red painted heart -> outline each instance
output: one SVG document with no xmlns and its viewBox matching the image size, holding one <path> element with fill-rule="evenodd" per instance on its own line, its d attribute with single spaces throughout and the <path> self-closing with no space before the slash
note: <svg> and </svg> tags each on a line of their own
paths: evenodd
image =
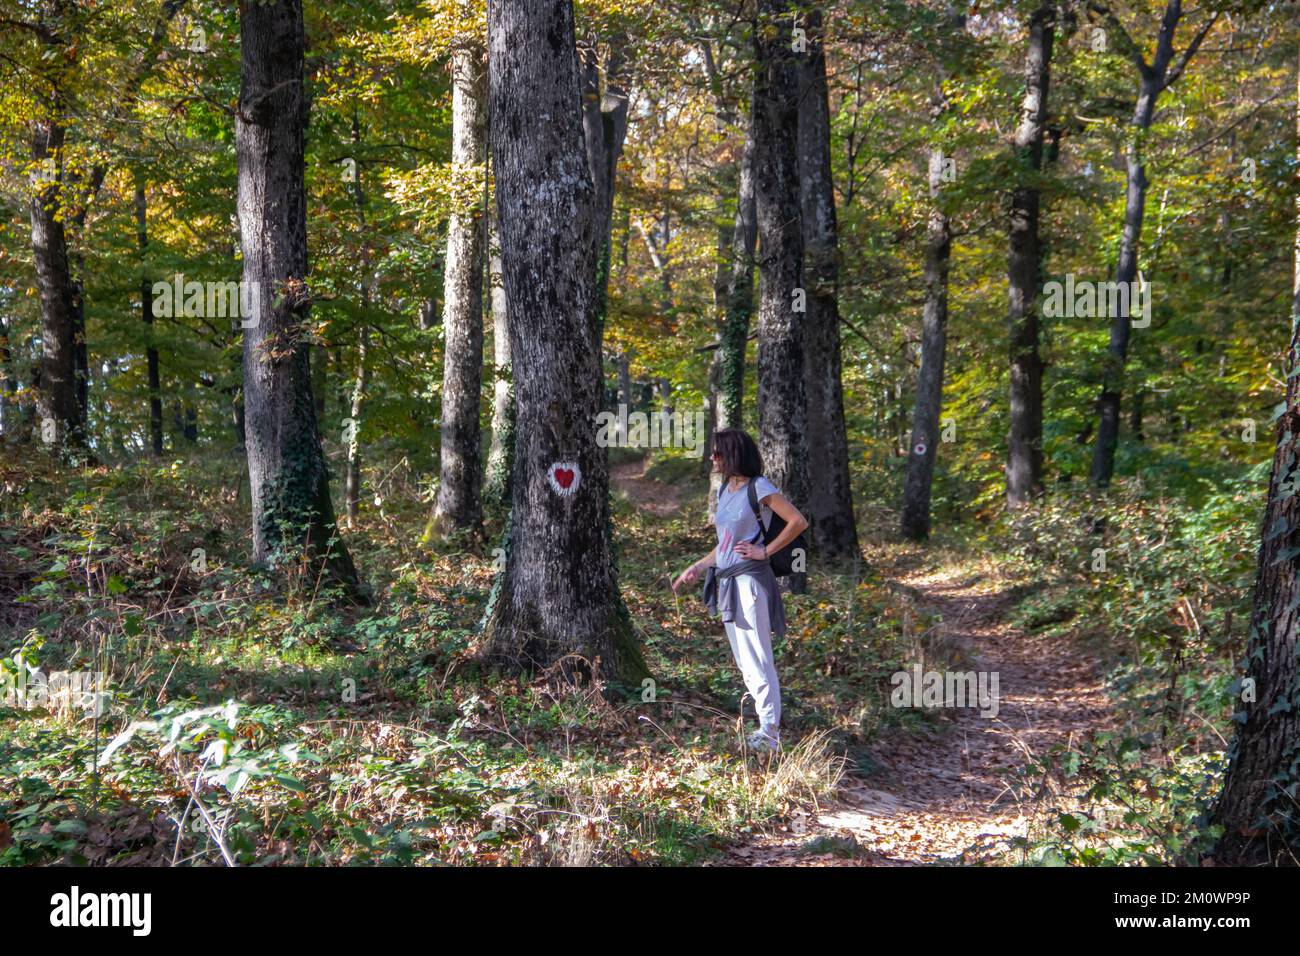
<svg viewBox="0 0 1300 956">
<path fill-rule="evenodd" d="M 557 468 L 554 472 L 555 481 L 564 489 L 569 488 L 575 476 L 573 469 L 563 468 Z"/>
</svg>

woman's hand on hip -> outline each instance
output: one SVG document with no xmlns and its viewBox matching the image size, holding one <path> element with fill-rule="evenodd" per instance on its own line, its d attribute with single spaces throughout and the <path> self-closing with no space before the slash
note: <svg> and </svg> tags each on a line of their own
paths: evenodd
<svg viewBox="0 0 1300 956">
<path fill-rule="evenodd" d="M 734 549 L 735 553 L 747 560 L 757 560 L 759 561 L 767 559 L 768 555 L 765 547 L 751 542 L 745 541 L 737 544 Z"/>
</svg>

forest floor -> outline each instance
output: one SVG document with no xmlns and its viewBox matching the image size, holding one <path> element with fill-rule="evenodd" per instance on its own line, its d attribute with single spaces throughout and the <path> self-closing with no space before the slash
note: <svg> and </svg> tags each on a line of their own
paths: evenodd
<svg viewBox="0 0 1300 956">
<path fill-rule="evenodd" d="M 681 457 L 613 461 L 613 510 L 621 589 L 655 682 L 625 698 L 559 684 L 551 676 L 485 672 L 476 662 L 477 626 L 492 590 L 499 513 L 482 541 L 424 549 L 417 540 L 429 507 L 422 477 L 406 469 L 376 469 L 360 522 L 344 534 L 376 598 L 367 609 L 335 603 L 287 568 L 278 577 L 247 565 L 247 510 L 239 455 L 212 450 L 192 457 L 66 472 L 37 453 L 0 460 L 0 668 L 106 674 L 107 710 L 98 723 L 74 706 L 0 705 L 0 863 L 263 865 L 914 865 L 1041 862 L 1080 782 L 1044 769 L 1063 755 L 1072 760 L 1112 719 L 1102 687 L 1103 662 L 1066 632 L 1027 633 L 1015 624 L 1039 577 L 1015 578 L 993 545 L 962 537 L 916 545 L 895 540 L 893 514 L 882 505 L 861 505 L 862 565 L 812 575 L 808 594 L 787 597 L 790 627 L 775 648 L 783 686 L 785 748 L 775 757 L 748 753 L 742 744 L 753 714 L 721 627 L 693 593 L 673 594 L 672 577 L 711 546 L 702 461 Z M 918 660 L 927 670 L 997 672 L 1001 707 L 992 720 L 976 709 L 892 706 L 892 677 Z M 1068 821 L 1093 841 L 1087 811 Z M 217 742 L 224 762 L 207 766 Z"/>
<path fill-rule="evenodd" d="M 1056 794 L 1050 807 L 1026 786 L 1024 767 L 1054 747 L 1067 747 L 1112 725 L 1111 708 L 1103 687 L 1104 662 L 1074 642 L 1051 642 L 1025 634 L 1007 621 L 1022 589 L 1000 578 L 992 565 L 973 569 L 965 556 L 942 555 L 936 563 L 910 549 L 885 546 L 872 552 L 887 586 L 906 594 L 938 619 L 926 644 L 944 659 L 962 662 L 963 669 L 998 675 L 999 710 L 986 716 L 976 707 L 946 709 L 937 727 L 919 735 L 913 726 L 886 732 L 867 749 L 865 767 L 850 767 L 831 798 L 790 827 L 762 833 L 727 850 L 717 862 L 724 865 L 772 865 L 779 866 L 968 864 L 1006 859 L 1014 839 L 1029 840 L 1048 814 L 1070 809 Z M 644 462 L 628 462 L 612 469 L 612 480 L 642 509 L 662 518 L 674 513 L 678 504 L 675 488 L 646 477 Z"/>
</svg>

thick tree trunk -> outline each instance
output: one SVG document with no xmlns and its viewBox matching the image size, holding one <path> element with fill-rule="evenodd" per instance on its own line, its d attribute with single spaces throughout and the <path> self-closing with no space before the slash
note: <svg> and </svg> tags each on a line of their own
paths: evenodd
<svg viewBox="0 0 1300 956">
<path fill-rule="evenodd" d="M 1300 817 L 1295 796 L 1300 783 L 1296 757 L 1300 752 L 1300 642 L 1296 639 L 1300 623 L 1300 449 L 1300 261 L 1300 202 L 1297 198 L 1294 276 L 1285 411 L 1277 424 L 1278 436 L 1263 524 L 1250 634 L 1245 658 L 1247 671 L 1241 694 L 1241 709 L 1223 790 L 1212 817 L 1225 829 L 1213 854 L 1217 865 L 1295 865 L 1300 846 Z M 1297 133 L 1300 137 L 1300 108 L 1297 109 Z M 1300 71 L 1296 91 L 1300 97 Z"/>
<path fill-rule="evenodd" d="M 495 0 L 489 7 L 489 31 L 491 141 L 509 318 L 516 421 L 512 500 L 504 570 L 497 578 L 484 620 L 484 660 L 515 671 L 557 666 L 570 677 L 597 666 L 602 677 L 627 687 L 647 674 L 619 588 L 611 543 L 606 450 L 596 443 L 596 417 L 601 409 L 602 385 L 596 258 L 599 215 L 582 136 L 580 91 L 571 0 Z"/>
<path fill-rule="evenodd" d="M 801 68 L 798 134 L 804 252 L 803 277 L 807 293 L 806 338 L 809 474 L 811 486 L 807 503 L 812 545 L 819 557 L 832 561 L 860 557 L 853 508 L 841 375 L 841 343 L 838 304 L 839 254 L 834 186 L 831 169 L 829 104 L 821 12 L 813 9 L 804 17 L 808 48 Z"/>
<path fill-rule="evenodd" d="M 489 209 L 489 301 L 493 323 L 493 353 L 494 357 L 492 434 L 488 460 L 485 499 L 497 505 L 508 505 L 510 493 L 510 474 L 514 437 L 514 406 L 511 382 L 511 364 L 507 301 L 502 268 L 499 233 L 495 211 Z"/>
<path fill-rule="evenodd" d="M 459 209 L 453 214 L 449 227 L 445 276 L 444 355 L 440 449 L 440 479 L 434 512 L 433 533 L 441 537 L 464 533 L 477 533 L 481 520 L 480 404 L 484 347 L 482 281 L 486 223 L 481 210 Z M 453 112 L 452 163 L 460 167 L 477 167 L 485 161 L 485 66 L 482 50 L 467 44 L 456 47 L 452 55 Z"/>
<path fill-rule="evenodd" d="M 951 223 L 940 202 L 943 158 L 942 150 L 936 147 L 930 154 L 929 187 L 931 202 L 925 250 L 924 279 L 926 294 L 923 316 L 920 369 L 918 374 L 905 481 L 901 531 L 906 538 L 924 540 L 930 534 L 932 487 L 941 413 L 948 313 L 948 281 L 951 247 Z M 938 92 L 934 101 L 937 112 L 947 106 Z"/>
<path fill-rule="evenodd" d="M 784 0 L 760 0 L 755 35 L 757 73 L 754 97 L 755 185 L 758 230 L 761 244 L 757 407 L 761 450 L 767 474 L 797 507 L 807 508 L 809 492 L 804 334 L 806 312 L 800 309 L 803 292 L 803 242 L 797 145 L 799 78 L 799 58 L 792 48 L 792 6 Z M 791 585 L 797 592 L 805 588 L 806 573 L 791 575 Z"/>
<path fill-rule="evenodd" d="M 37 413 L 43 437 L 60 446 L 84 447 L 85 441 L 85 422 L 78 396 L 77 377 L 77 293 L 70 266 L 62 207 L 61 157 L 66 130 L 55 121 L 37 122 L 32 141 L 32 156 L 37 168 L 33 175 L 30 214 L 34 261 L 40 298 L 42 355 L 40 366 L 40 384 L 37 394 Z"/>
<path fill-rule="evenodd" d="M 1044 145 L 1056 11 L 1054 3 L 1044 3 L 1031 14 L 1024 74 L 1025 87 L 1020 120 L 1014 139 L 1015 158 L 1021 179 L 1012 192 L 1009 231 L 1010 422 L 1006 474 L 1006 493 L 1009 506 L 1022 507 L 1043 494 L 1043 400 L 1042 389 L 1043 364 L 1039 351 L 1040 324 L 1037 299 L 1042 280 L 1043 256 L 1039 235 L 1041 195 L 1038 179 L 1044 164 Z"/>
<path fill-rule="evenodd" d="M 241 88 L 236 123 L 239 216 L 244 281 L 251 314 L 242 317 L 246 440 L 253 519 L 253 557 L 260 562 L 282 554 L 293 558 L 302 547 L 320 572 L 356 596 L 359 582 L 350 555 L 338 536 L 312 396 L 307 324 L 312 300 L 307 285 L 306 197 L 304 177 L 304 140 L 308 109 L 303 87 L 304 35 L 302 0 L 278 0 L 269 4 L 244 4 L 241 8 Z"/>
<path fill-rule="evenodd" d="M 148 237 L 147 232 L 147 201 L 145 184 L 137 172 L 135 190 L 135 210 L 137 229 L 137 240 L 141 265 L 140 291 L 142 302 L 142 319 L 145 325 L 147 378 L 149 401 L 150 444 L 153 455 L 160 458 L 163 453 L 163 412 L 160 387 L 159 353 L 154 339 L 152 282 L 147 272 Z"/>
</svg>

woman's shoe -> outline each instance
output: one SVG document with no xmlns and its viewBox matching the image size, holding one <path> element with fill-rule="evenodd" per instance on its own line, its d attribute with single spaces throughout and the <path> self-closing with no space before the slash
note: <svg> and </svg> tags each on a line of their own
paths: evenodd
<svg viewBox="0 0 1300 956">
<path fill-rule="evenodd" d="M 779 739 L 771 735 L 766 731 L 760 729 L 749 735 L 746 739 L 746 744 L 749 749 L 761 752 L 773 752 L 779 749 Z"/>
</svg>

